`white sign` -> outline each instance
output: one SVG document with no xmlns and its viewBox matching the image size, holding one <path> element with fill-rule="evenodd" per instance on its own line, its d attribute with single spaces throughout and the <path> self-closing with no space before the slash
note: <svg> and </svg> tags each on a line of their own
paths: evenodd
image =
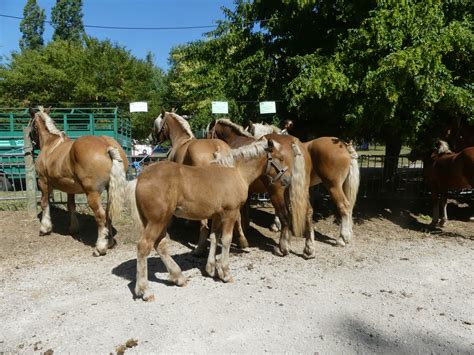
<svg viewBox="0 0 474 355">
<path fill-rule="evenodd" d="M 148 112 L 148 107 L 147 102 L 131 102 L 130 105 L 130 112 Z"/>
<path fill-rule="evenodd" d="M 263 114 L 276 113 L 276 106 L 275 101 L 264 101 L 266 102 L 261 102 L 259 103 L 260 109 L 260 114 Z"/>
<path fill-rule="evenodd" d="M 212 113 L 217 114 L 228 114 L 228 102 L 222 101 L 212 101 Z"/>
</svg>

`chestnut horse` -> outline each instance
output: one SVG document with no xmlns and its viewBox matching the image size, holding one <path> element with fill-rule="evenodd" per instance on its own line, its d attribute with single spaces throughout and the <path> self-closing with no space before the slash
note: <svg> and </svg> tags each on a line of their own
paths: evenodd
<svg viewBox="0 0 474 355">
<path fill-rule="evenodd" d="M 292 176 L 293 182 L 289 189 L 292 197 L 288 203 L 285 188 L 278 184 L 274 184 L 272 180 L 264 176 L 254 182 L 249 189 L 250 193 L 257 193 L 268 192 L 276 213 L 279 219 L 281 230 L 279 248 L 274 250 L 280 256 L 286 256 L 290 250 L 290 228 L 296 236 L 305 236 L 306 244 L 303 253 L 306 258 L 311 258 L 315 256 L 314 241 L 314 232 L 312 226 L 312 210 L 309 200 L 309 177 L 311 165 L 310 157 L 303 145 L 297 138 L 287 135 L 271 134 L 264 136 L 280 144 L 285 166 L 292 167 Z M 227 142 L 232 148 L 243 147 L 255 141 L 254 137 L 240 126 L 227 119 L 220 119 L 210 123 L 207 128 L 207 137 L 217 137 Z M 284 174 L 284 168 L 276 167 L 280 174 Z M 294 226 L 304 226 L 295 230 Z M 297 203 L 299 207 L 292 207 Z"/>
<path fill-rule="evenodd" d="M 352 213 L 356 199 L 359 185 L 360 177 L 357 159 L 357 154 L 352 145 L 334 137 L 321 137 L 305 143 L 303 143 L 303 148 L 308 154 L 310 158 L 310 168 L 308 172 L 309 185 L 313 186 L 323 183 L 335 204 L 341 218 L 341 225 L 339 237 L 336 241 L 337 245 L 344 246 L 352 238 Z M 224 119 L 213 122 L 209 125 L 210 134 L 220 138 L 232 145 L 234 141 L 244 145 L 244 140 L 248 142 L 248 138 L 242 138 L 246 133 L 236 125 L 228 120 Z M 278 226 L 280 221 L 276 218 L 272 227 Z"/>
<path fill-rule="evenodd" d="M 458 153 L 451 152 L 448 145 L 445 141 L 439 141 L 436 151 L 429 156 L 423 159 L 424 173 L 431 191 L 431 195 L 433 207 L 433 215 L 430 227 L 435 227 L 439 224 L 440 227 L 444 227 L 447 222 L 447 194 L 448 190 L 470 188 L 474 188 L 474 147 L 469 147 L 464 149 Z M 441 221 L 439 221 L 440 199 L 441 203 L 442 214 Z"/>
<path fill-rule="evenodd" d="M 219 139 L 196 139 L 190 128 L 189 124 L 185 119 L 173 112 L 167 112 L 162 109 L 161 114 L 155 119 L 154 126 L 152 133 L 153 141 L 157 144 L 169 139 L 172 147 L 168 160 L 187 165 L 196 166 L 205 166 L 210 164 L 217 154 L 225 153 L 230 151 L 228 144 Z M 206 241 L 209 231 L 207 224 L 207 220 L 203 220 L 201 223 L 199 240 L 194 253 L 198 255 L 203 255 L 206 251 Z M 241 248 L 248 248 L 248 242 L 243 232 L 240 221 L 240 214 L 236 226 L 239 238 L 239 244 Z"/>
<path fill-rule="evenodd" d="M 108 248 L 115 244 L 112 234 L 112 221 L 121 212 L 126 184 L 126 171 L 128 167 L 128 163 L 125 153 L 121 147 L 113 138 L 104 136 L 82 136 L 75 140 L 71 139 L 57 129 L 48 113 L 40 105 L 37 113 L 30 109 L 33 141 L 39 145 L 40 151 L 35 164 L 38 177 L 38 184 L 42 194 L 41 201 L 42 214 L 40 231 L 40 235 L 49 234 L 52 230 L 49 203 L 49 195 L 53 189 L 58 189 L 67 193 L 68 199 L 67 203 L 70 216 L 70 232 L 73 234 L 77 232 L 79 226 L 75 210 L 75 194 L 85 193 L 90 207 L 94 213 L 98 228 L 98 235 L 94 256 L 105 255 Z M 105 189 L 108 193 L 108 199 L 106 212 L 102 206 L 101 194 Z"/>
<path fill-rule="evenodd" d="M 272 169 L 267 171 L 268 159 L 282 164 L 283 159 L 279 143 L 264 139 L 241 148 L 224 153 L 212 164 L 204 166 L 188 166 L 169 161 L 159 162 L 146 167 L 136 180 L 130 183 L 130 198 L 133 221 L 141 228 L 141 237 L 137 247 L 137 273 L 135 291 L 136 296 L 148 301 L 154 298 L 148 287 L 147 264 L 147 257 L 154 246 L 169 272 L 171 281 L 180 286 L 184 285 L 187 281 L 176 262 L 169 256 L 166 245 L 167 237 L 166 227 L 173 216 L 195 220 L 212 219 L 212 227 L 210 237 L 210 248 L 205 270 L 209 276 L 216 277 L 225 282 L 233 281 L 229 269 L 229 253 L 233 227 L 237 221 L 242 206 L 247 199 L 249 185 L 261 175 L 267 174 L 274 179 L 278 173 Z M 278 181 L 282 184 L 294 184 L 286 172 Z M 221 239 L 222 247 L 220 260 L 216 260 L 216 246 L 219 238 Z"/>
</svg>

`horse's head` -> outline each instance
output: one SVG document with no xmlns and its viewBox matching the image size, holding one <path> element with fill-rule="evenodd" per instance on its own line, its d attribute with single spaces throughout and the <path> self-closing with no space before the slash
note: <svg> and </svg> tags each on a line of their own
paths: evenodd
<svg viewBox="0 0 474 355">
<path fill-rule="evenodd" d="M 169 139 L 169 129 L 167 124 L 167 120 L 170 112 L 166 112 L 162 107 L 160 115 L 156 118 L 154 122 L 154 126 L 152 131 L 151 136 L 153 143 L 154 144 L 160 144 Z"/>
<path fill-rule="evenodd" d="M 284 147 L 276 141 L 262 137 L 258 141 L 262 140 L 267 142 L 266 150 L 267 154 L 267 163 L 266 167 L 265 174 L 271 185 L 279 181 L 284 188 L 289 186 L 291 182 L 291 177 L 288 172 L 288 168 L 287 163 L 285 160 L 285 155 L 283 152 Z"/>
<path fill-rule="evenodd" d="M 40 145 L 39 132 L 43 127 L 47 127 L 47 123 L 45 117 L 49 117 L 50 107 L 45 109 L 41 106 L 39 106 L 37 111 L 31 107 L 29 108 L 30 120 L 28 124 L 30 131 L 29 136 L 33 145 L 33 149 L 40 149 Z"/>
</svg>

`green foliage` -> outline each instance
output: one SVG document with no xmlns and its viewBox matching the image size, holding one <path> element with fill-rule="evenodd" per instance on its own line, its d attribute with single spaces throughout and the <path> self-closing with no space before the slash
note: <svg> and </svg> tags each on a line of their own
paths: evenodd
<svg viewBox="0 0 474 355">
<path fill-rule="evenodd" d="M 80 42 L 84 33 L 85 35 L 82 19 L 83 16 L 82 11 L 82 0 L 57 0 L 56 3 L 51 12 L 52 24 L 54 28 L 53 40 L 62 40 L 76 42 Z"/>
<path fill-rule="evenodd" d="M 40 8 L 35 0 L 28 0 L 24 8 L 23 13 L 23 19 L 20 23 L 20 30 L 22 33 L 22 37 L 20 40 L 19 45 L 22 50 L 29 49 L 37 49 L 41 47 L 44 43 L 43 39 L 44 27 L 45 15 L 44 11 Z"/>
<path fill-rule="evenodd" d="M 0 68 L 0 103 L 4 106 L 12 106 L 33 104 L 74 105 L 122 105 L 124 109 L 128 109 L 128 101 L 147 100 L 151 102 L 152 111 L 150 115 L 157 114 L 164 88 L 164 73 L 149 62 L 134 58 L 128 50 L 110 42 L 85 37 L 84 44 L 59 40 L 51 42 L 46 46 L 38 50 L 26 50 L 19 53 L 13 53 L 11 63 Z M 141 114 L 132 114 L 133 134 L 138 138 L 148 136 L 152 124 L 153 116 Z"/>
</svg>

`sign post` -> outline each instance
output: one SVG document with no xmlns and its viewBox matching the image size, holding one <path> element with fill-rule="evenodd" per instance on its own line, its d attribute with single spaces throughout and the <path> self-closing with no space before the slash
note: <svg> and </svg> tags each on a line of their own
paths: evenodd
<svg viewBox="0 0 474 355">
<path fill-rule="evenodd" d="M 215 114 L 228 114 L 228 102 L 224 101 L 212 101 L 212 113 Z"/>
<path fill-rule="evenodd" d="M 260 110 L 260 114 L 272 114 L 276 113 L 276 105 L 275 101 L 265 101 L 259 103 Z"/>
</svg>

